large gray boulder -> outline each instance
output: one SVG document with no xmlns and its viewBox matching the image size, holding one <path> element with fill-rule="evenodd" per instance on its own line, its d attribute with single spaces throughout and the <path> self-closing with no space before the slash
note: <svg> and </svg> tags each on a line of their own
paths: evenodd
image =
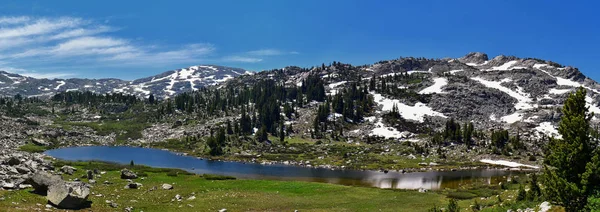
<svg viewBox="0 0 600 212">
<path fill-rule="evenodd" d="M 87 202 L 87 199 L 90 193 L 89 185 L 81 182 L 64 182 L 51 185 L 48 189 L 47 197 L 48 201 L 59 208 L 68 209 L 78 209 L 84 207 Z"/>
<path fill-rule="evenodd" d="M 34 145 L 43 146 L 49 146 L 50 144 L 44 140 L 40 138 L 32 138 L 32 143 L 36 144 Z"/>
<path fill-rule="evenodd" d="M 63 173 L 71 175 L 77 170 L 76 168 L 69 166 L 65 166 L 67 165 L 63 166 L 60 169 Z"/>
<path fill-rule="evenodd" d="M 123 188 L 128 189 L 137 189 L 141 187 L 143 185 L 140 183 L 130 182 L 132 183 L 129 183 Z"/>
<path fill-rule="evenodd" d="M 138 177 L 133 171 L 126 169 L 122 169 L 121 172 L 121 179 L 137 179 Z"/>
<path fill-rule="evenodd" d="M 26 182 L 31 185 L 32 185 L 35 190 L 35 192 L 42 193 L 46 193 L 48 189 L 48 187 L 55 184 L 64 183 L 62 176 L 58 175 L 54 175 L 47 172 L 42 171 L 38 171 L 29 178 Z"/>
</svg>

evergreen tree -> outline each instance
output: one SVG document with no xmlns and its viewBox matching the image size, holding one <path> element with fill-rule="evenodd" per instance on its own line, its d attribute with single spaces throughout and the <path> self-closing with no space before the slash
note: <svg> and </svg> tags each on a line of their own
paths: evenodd
<svg viewBox="0 0 600 212">
<path fill-rule="evenodd" d="M 523 185 L 520 185 L 516 199 L 516 201 L 521 201 L 525 200 L 526 196 L 526 192 Z"/>
<path fill-rule="evenodd" d="M 285 139 L 284 125 L 282 119 L 280 119 L 279 128 L 279 139 L 281 143 L 283 143 Z"/>
<path fill-rule="evenodd" d="M 537 174 L 532 174 L 531 177 L 529 184 L 530 189 L 529 190 L 527 193 L 527 200 L 532 201 L 537 200 L 541 195 L 541 189 L 538 183 L 537 176 Z"/>
<path fill-rule="evenodd" d="M 234 133 L 231 125 L 231 121 L 228 119 L 226 123 L 227 134 L 230 135 Z"/>
<path fill-rule="evenodd" d="M 268 141 L 268 133 L 266 128 L 267 127 L 263 125 L 256 133 L 255 135 L 255 139 L 260 142 L 263 142 Z"/>
<path fill-rule="evenodd" d="M 155 96 L 152 94 L 150 94 L 148 98 L 149 105 L 150 104 L 154 104 L 155 102 Z"/>
<path fill-rule="evenodd" d="M 450 199 L 447 207 L 447 211 L 450 212 L 460 212 L 460 207 L 458 205 L 458 201 L 455 199 Z"/>
<path fill-rule="evenodd" d="M 552 138 L 546 150 L 546 157 L 544 161 L 545 166 L 544 170 L 545 176 L 544 190 L 547 197 L 556 203 L 565 207 L 566 211 L 583 211 L 589 195 L 590 197 L 600 184 L 600 172 L 598 171 L 600 166 L 600 160 L 597 145 L 590 138 L 590 121 L 593 115 L 589 113 L 586 104 L 586 90 L 580 87 L 576 92 L 569 95 L 569 97 L 565 102 L 562 111 L 563 115 L 559 125 L 558 130 L 562 137 L 561 139 Z"/>
</svg>

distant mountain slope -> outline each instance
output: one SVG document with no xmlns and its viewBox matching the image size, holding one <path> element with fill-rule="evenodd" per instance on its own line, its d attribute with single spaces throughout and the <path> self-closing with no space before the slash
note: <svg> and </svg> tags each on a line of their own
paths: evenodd
<svg viewBox="0 0 600 212">
<path fill-rule="evenodd" d="M 77 78 L 65 79 L 39 79 L 6 72 L 0 70 L 0 95 L 9 96 L 20 94 L 26 96 L 50 96 L 57 92 L 78 90 L 81 91 L 89 91 L 101 93 L 118 92 L 143 96 L 147 96 L 151 93 L 160 98 L 166 98 L 182 92 L 195 90 L 203 86 L 214 85 L 221 83 L 240 75 L 252 73 L 242 69 L 221 66 L 207 65 L 200 65 L 176 70 L 168 71 L 161 74 L 149 77 L 128 81 L 116 79 L 81 79 Z"/>
</svg>

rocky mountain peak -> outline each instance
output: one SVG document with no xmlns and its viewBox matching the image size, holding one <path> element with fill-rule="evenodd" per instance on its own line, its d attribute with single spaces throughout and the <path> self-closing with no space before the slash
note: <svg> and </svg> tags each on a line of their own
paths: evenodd
<svg viewBox="0 0 600 212">
<path fill-rule="evenodd" d="M 469 63 L 480 64 L 486 61 L 488 61 L 488 55 L 484 53 L 480 52 L 472 52 L 470 53 L 469 53 L 463 57 L 458 59 L 460 61 L 464 63 Z"/>
</svg>

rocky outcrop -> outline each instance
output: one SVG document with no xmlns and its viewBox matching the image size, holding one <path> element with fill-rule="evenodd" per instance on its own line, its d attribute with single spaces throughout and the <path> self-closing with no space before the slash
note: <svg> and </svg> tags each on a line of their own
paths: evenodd
<svg viewBox="0 0 600 212">
<path fill-rule="evenodd" d="M 47 196 L 48 201 L 59 208 L 68 209 L 78 209 L 83 207 L 87 203 L 87 199 L 90 193 L 90 189 L 88 185 L 84 183 L 80 182 L 63 182 L 51 185 L 48 189 Z"/>
<path fill-rule="evenodd" d="M 54 175 L 44 171 L 38 171 L 29 178 L 26 182 L 31 185 L 32 185 L 35 190 L 35 192 L 44 194 L 47 193 L 48 189 L 51 185 L 57 184 L 64 183 L 62 176 L 58 175 Z"/>
<path fill-rule="evenodd" d="M 126 169 L 122 169 L 121 172 L 121 176 L 120 174 L 121 179 L 137 179 L 138 177 L 133 171 Z"/>
<path fill-rule="evenodd" d="M 488 55 L 484 53 L 478 52 L 472 52 L 470 53 L 469 53 L 463 57 L 458 59 L 460 62 L 465 63 L 481 64 L 488 60 Z"/>
<path fill-rule="evenodd" d="M 65 166 L 67 165 L 63 166 L 59 169 L 64 173 L 69 175 L 73 175 L 74 171 L 78 170 L 77 169 L 71 166 Z"/>
</svg>

